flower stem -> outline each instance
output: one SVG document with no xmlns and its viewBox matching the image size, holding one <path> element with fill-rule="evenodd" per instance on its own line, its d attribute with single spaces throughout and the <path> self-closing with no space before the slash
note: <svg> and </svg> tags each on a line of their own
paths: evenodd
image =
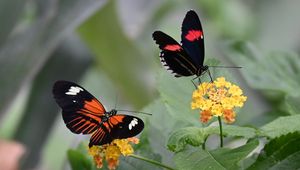
<svg viewBox="0 0 300 170">
<path fill-rule="evenodd" d="M 222 125 L 221 117 L 219 116 L 218 115 L 218 119 L 220 131 L 220 146 L 222 149 L 223 145 L 223 138 Z"/>
<path fill-rule="evenodd" d="M 205 143 L 206 145 L 207 138 L 205 138 L 203 144 L 202 143 L 202 148 L 204 151 L 206 147 Z"/>
<path fill-rule="evenodd" d="M 138 155 L 133 154 L 129 156 L 137 159 L 142 160 L 155 165 L 162 167 L 169 170 L 176 170 L 174 168 L 170 167 L 159 162 L 154 160 L 143 157 Z"/>
</svg>

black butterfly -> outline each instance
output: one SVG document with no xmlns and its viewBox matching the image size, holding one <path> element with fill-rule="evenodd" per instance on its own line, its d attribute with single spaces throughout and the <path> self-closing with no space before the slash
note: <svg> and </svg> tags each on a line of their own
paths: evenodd
<svg viewBox="0 0 300 170">
<path fill-rule="evenodd" d="M 210 75 L 207 65 L 203 65 L 205 52 L 204 47 L 204 38 L 202 26 L 198 16 L 195 11 L 191 10 L 187 12 L 182 24 L 181 45 L 175 40 L 171 37 L 161 31 L 155 31 L 153 34 L 153 38 L 158 45 L 161 50 L 160 56 L 160 60 L 162 64 L 166 69 L 171 71 L 172 75 L 173 73 L 175 77 L 187 76 L 191 76 L 195 75 L 198 77 L 205 73 L 207 70 Z"/>
<path fill-rule="evenodd" d="M 53 94 L 55 99 L 57 103 L 62 109 L 62 116 L 64 121 L 66 125 L 73 133 L 80 134 L 93 134 L 90 140 L 89 147 L 96 145 L 101 145 L 106 144 L 111 142 L 115 139 L 122 139 L 132 137 L 138 134 L 143 130 L 144 126 L 144 122 L 140 118 L 132 116 L 120 114 L 117 114 L 117 110 L 114 109 L 108 112 L 107 112 L 102 104 L 92 95 L 86 90 L 82 87 L 72 82 L 64 81 L 57 81 L 53 87 Z"/>
</svg>

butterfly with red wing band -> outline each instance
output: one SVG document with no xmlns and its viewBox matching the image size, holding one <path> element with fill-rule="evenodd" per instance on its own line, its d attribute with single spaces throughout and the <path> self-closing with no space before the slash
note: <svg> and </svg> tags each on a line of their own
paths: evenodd
<svg viewBox="0 0 300 170">
<path fill-rule="evenodd" d="M 202 27 L 198 16 L 195 11 L 191 10 L 187 12 L 182 24 L 181 44 L 168 35 L 161 31 L 155 31 L 153 34 L 153 38 L 158 45 L 161 51 L 160 56 L 160 60 L 163 66 L 172 73 L 175 77 L 190 76 L 196 75 L 198 77 L 205 73 L 207 71 L 209 72 L 207 65 L 203 65 L 205 52 L 204 49 L 204 36 Z"/>
</svg>

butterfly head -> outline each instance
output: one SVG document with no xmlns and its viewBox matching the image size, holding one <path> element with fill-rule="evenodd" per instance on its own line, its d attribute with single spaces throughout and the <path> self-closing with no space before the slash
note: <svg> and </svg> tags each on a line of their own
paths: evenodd
<svg viewBox="0 0 300 170">
<path fill-rule="evenodd" d="M 111 116 L 113 116 L 117 114 L 117 110 L 115 109 L 110 110 L 112 111 L 107 112 L 107 114 L 106 115 L 110 117 Z"/>
</svg>

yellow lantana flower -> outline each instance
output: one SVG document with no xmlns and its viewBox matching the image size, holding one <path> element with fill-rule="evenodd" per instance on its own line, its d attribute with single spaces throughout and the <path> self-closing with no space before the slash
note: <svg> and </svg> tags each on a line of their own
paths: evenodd
<svg viewBox="0 0 300 170">
<path fill-rule="evenodd" d="M 121 155 L 126 156 L 132 155 L 134 151 L 131 144 L 130 143 L 136 144 L 139 143 L 139 139 L 135 137 L 131 137 L 133 138 L 121 139 L 116 139 L 111 142 L 111 143 L 99 146 L 97 145 L 93 145 L 93 146 L 89 148 L 89 153 L 93 158 L 97 168 L 102 168 L 103 164 L 103 160 L 105 159 L 107 163 L 108 169 L 113 170 L 115 170 L 119 164 L 119 158 Z"/>
<path fill-rule="evenodd" d="M 226 81 L 224 77 L 218 77 L 215 81 L 208 83 L 209 82 L 204 82 L 198 86 L 198 88 L 193 92 L 192 96 L 191 109 L 201 109 L 200 115 L 201 119 L 200 117 L 201 122 L 205 123 L 209 121 L 213 116 L 219 116 L 223 117 L 226 123 L 234 123 L 236 114 L 233 109 L 236 107 L 242 107 L 244 103 L 247 99 L 247 97 L 243 95 L 243 93 L 239 86 L 238 86 Z"/>
</svg>

